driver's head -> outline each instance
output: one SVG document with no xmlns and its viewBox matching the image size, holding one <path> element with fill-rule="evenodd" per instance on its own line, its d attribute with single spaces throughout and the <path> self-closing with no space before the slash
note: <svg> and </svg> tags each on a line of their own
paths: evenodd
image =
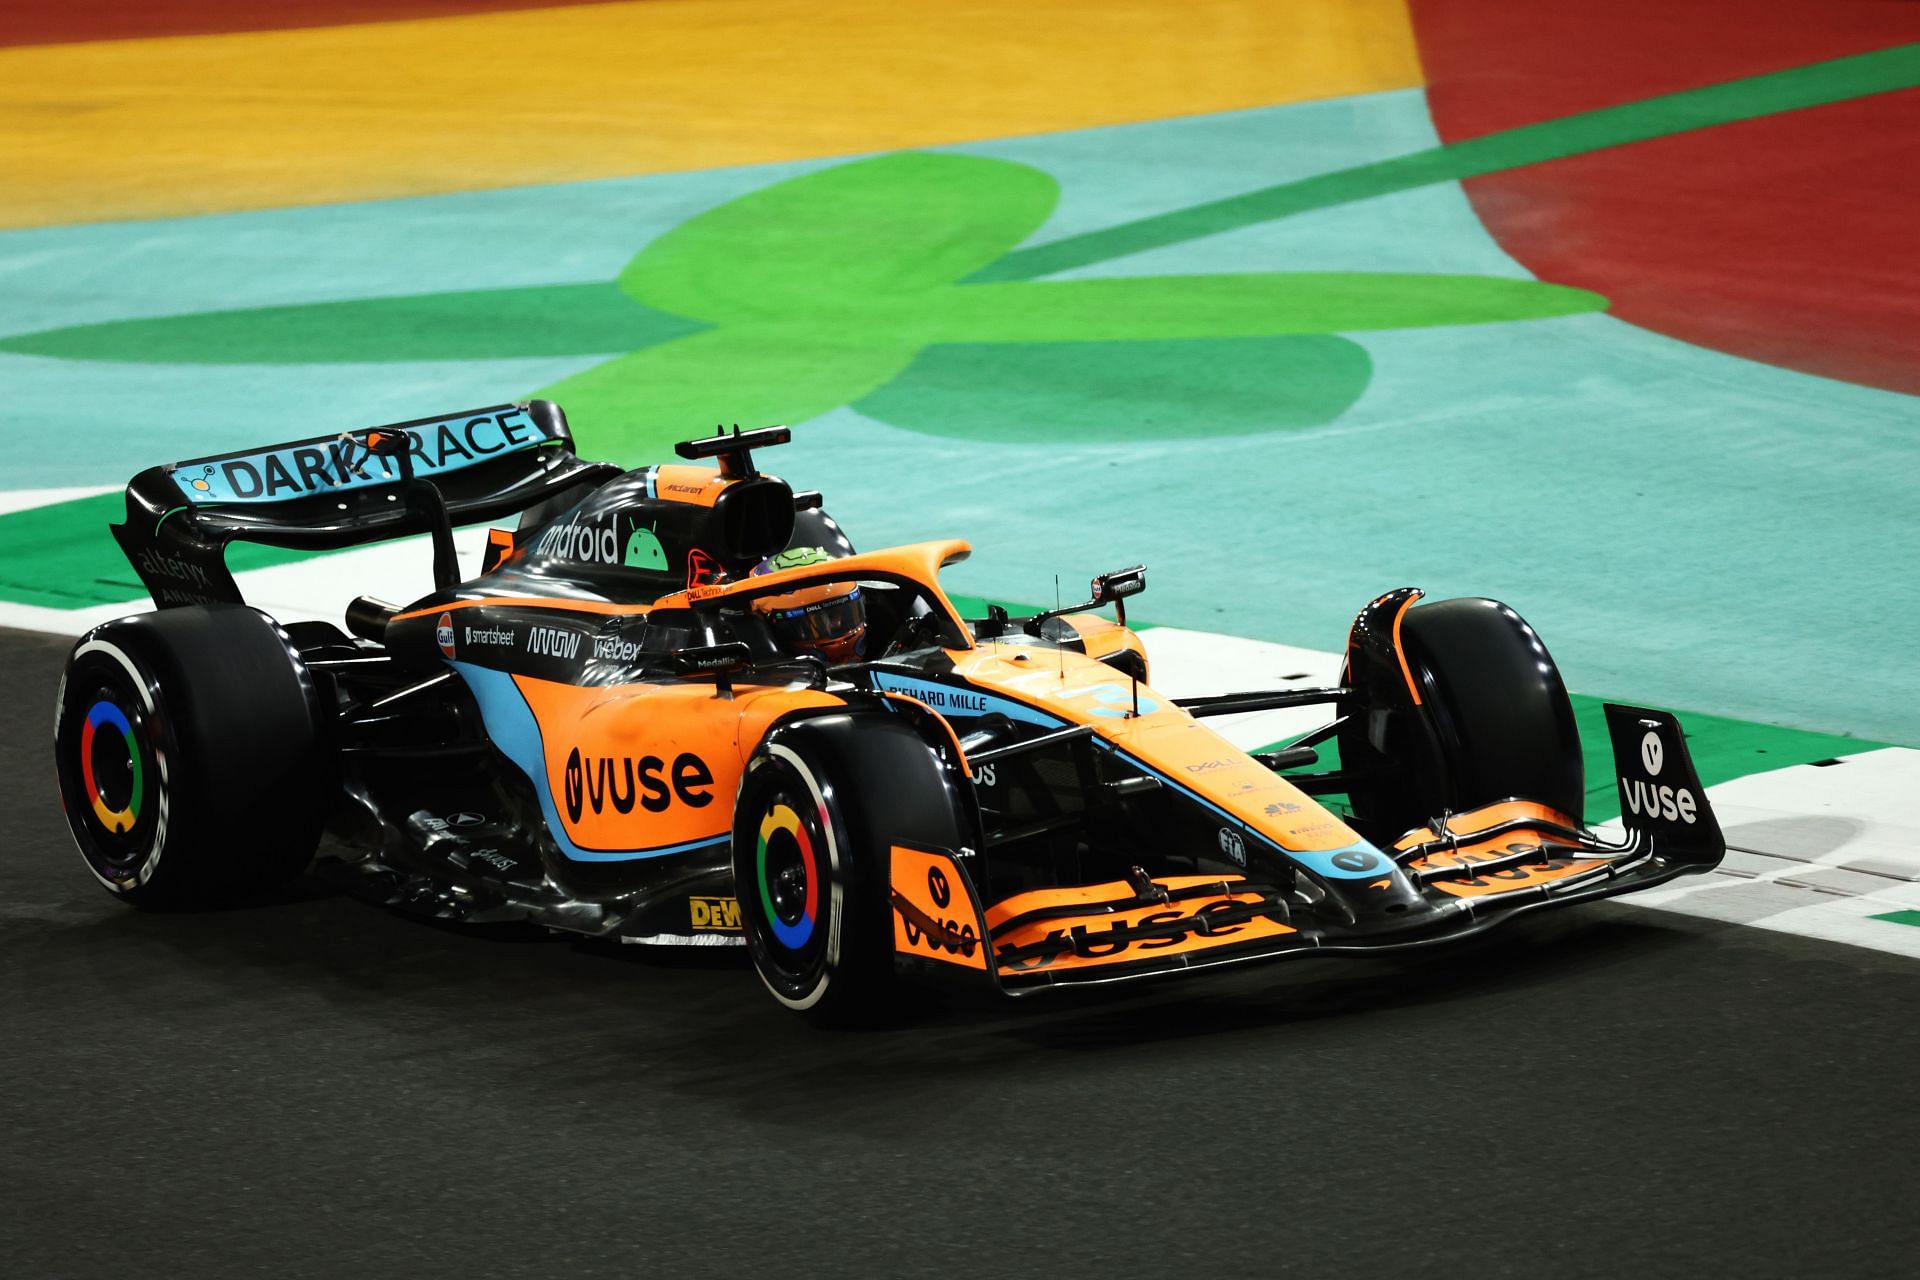
<svg viewBox="0 0 1920 1280">
<path fill-rule="evenodd" d="M 866 621 L 858 583 L 845 581 L 801 587 L 791 592 L 755 600 L 752 608 L 766 619 L 777 645 L 790 653 L 816 653 L 832 664 L 851 662 L 863 656 Z M 762 562 L 752 573 L 757 576 L 827 561 L 833 558 L 822 547 L 792 548 Z"/>
</svg>

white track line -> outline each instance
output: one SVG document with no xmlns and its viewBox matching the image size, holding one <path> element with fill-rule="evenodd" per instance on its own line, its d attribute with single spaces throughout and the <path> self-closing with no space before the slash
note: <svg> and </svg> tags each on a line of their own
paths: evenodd
<svg viewBox="0 0 1920 1280">
<path fill-rule="evenodd" d="M 1625 899 L 1634 905 L 1654 907 L 1920 957 L 1920 927 L 1875 917 L 1920 908 L 1920 750 L 1889 748 L 1843 757 L 1834 765 L 1801 765 L 1744 777 L 1707 789 L 1731 851 L 1718 871 Z"/>
<path fill-rule="evenodd" d="M 119 486 L 81 486 L 72 487 L 0 491 L 0 515 L 97 495 L 103 493 L 116 491 Z"/>
</svg>

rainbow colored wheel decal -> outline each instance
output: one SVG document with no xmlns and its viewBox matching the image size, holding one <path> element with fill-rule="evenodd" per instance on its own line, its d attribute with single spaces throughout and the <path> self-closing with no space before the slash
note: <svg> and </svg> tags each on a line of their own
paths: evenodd
<svg viewBox="0 0 1920 1280">
<path fill-rule="evenodd" d="M 757 881 L 762 907 L 776 939 L 790 950 L 799 950 L 813 937 L 818 910 L 820 877 L 818 860 L 810 837 L 798 813 L 785 802 L 776 802 L 766 813 L 759 828 L 756 855 Z M 804 882 L 804 900 L 796 901 L 798 888 L 790 872 L 769 871 L 769 842 L 786 833 L 799 853 L 797 878 Z M 777 906 L 776 895 L 784 900 Z"/>
<path fill-rule="evenodd" d="M 82 781 L 95 818 L 104 829 L 117 836 L 130 832 L 137 821 L 144 796 L 144 779 L 141 752 L 131 724 L 124 713 L 111 701 L 103 699 L 94 703 L 87 714 L 79 746 L 79 757 Z M 116 729 L 122 736 L 130 763 L 130 779 L 124 804 L 117 808 L 110 803 L 96 773 L 94 751 L 96 733 L 104 726 Z"/>
</svg>

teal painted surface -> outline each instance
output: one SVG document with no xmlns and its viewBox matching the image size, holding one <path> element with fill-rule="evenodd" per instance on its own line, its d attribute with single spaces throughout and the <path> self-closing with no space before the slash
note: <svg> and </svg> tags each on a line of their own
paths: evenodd
<svg viewBox="0 0 1920 1280">
<path fill-rule="evenodd" d="M 1331 425 L 1260 432 L 1188 443 L 1092 443 L 1099 407 L 1079 404 L 1073 433 L 1054 432 L 1045 414 L 990 450 L 839 409 L 808 424 L 777 465 L 800 484 L 822 487 L 863 546 L 957 532 L 977 543 L 975 559 L 955 570 L 955 587 L 1019 598 L 1051 598 L 1053 574 L 1077 584 L 1095 570 L 1147 560 L 1152 583 L 1139 611 L 1161 621 L 1332 649 L 1356 606 L 1379 589 L 1412 582 L 1437 595 L 1483 593 L 1507 598 L 1540 628 L 1581 691 L 1920 744 L 1920 690 L 1910 655 L 1920 611 L 1910 594 L 1920 443 L 1914 400 L 1717 356 L 1592 315 L 1479 328 L 1352 334 L 1373 368 L 1367 391 Z M 783 166 L 367 205 L 0 235 L 0 329 L 10 332 L 212 308 L 613 279 L 646 241 L 698 212 L 811 166 Z M 9 442 L 0 487 L 116 482 L 145 462 L 487 402 L 527 392 L 596 365 L 596 358 L 392 365 L 204 367 L 113 365 L 2 355 Z M 1060 181 L 1062 201 L 1034 243 L 1434 145 L 1421 96 L 1404 93 L 958 148 L 1032 164 Z M 1456 187 L 1441 183 L 1081 268 L 1071 277 L 1360 270 L 1527 276 L 1483 233 Z M 1132 421 L 1126 398 L 1114 399 L 1115 436 Z"/>
<path fill-rule="evenodd" d="M 657 457 L 709 422 L 803 422 L 850 403 L 897 424 L 989 442 L 977 419 L 1006 411 L 1015 421 L 1082 417 L 1092 440 L 1114 436 L 1110 407 L 1122 400 L 1138 415 L 1153 408 L 1146 382 L 1198 402 L 1208 434 L 1330 423 L 1364 390 L 1369 362 L 1340 332 L 1508 322 L 1604 311 L 1603 296 L 1528 279 L 1443 273 L 1252 271 L 968 285 L 964 276 L 1000 261 L 1049 218 L 1059 185 L 1041 169 L 1002 158 L 917 151 L 852 160 L 774 182 L 693 217 L 646 244 L 613 282 L 486 289 L 179 313 L 0 336 L 0 351 L 85 361 L 226 364 L 446 361 L 619 353 L 536 393 L 566 404 L 576 440 L 585 450 L 632 466 Z M 990 400 L 998 369 L 1019 367 L 1005 403 Z M 941 357 L 974 351 L 961 387 Z M 1172 416 L 1162 436 L 1191 435 L 1196 424 Z M 1243 338 L 1312 337 L 1316 342 L 1245 345 Z M 886 393 L 885 405 L 861 404 L 873 392 Z"/>
<path fill-rule="evenodd" d="M 639 246 L 707 208 L 814 165 L 771 167 L 174 220 L 0 233 L 0 335 L 23 334 L 75 325 L 219 310 L 469 290 L 613 282 Z M 0 352 L 7 454 L 0 458 L 0 488 L 122 482 L 137 465 L 468 407 L 521 396 L 601 363 L 603 356 L 352 364 L 142 365 L 63 360 Z M 59 424 L 56 432 L 26 430 L 37 423 Z"/>
</svg>

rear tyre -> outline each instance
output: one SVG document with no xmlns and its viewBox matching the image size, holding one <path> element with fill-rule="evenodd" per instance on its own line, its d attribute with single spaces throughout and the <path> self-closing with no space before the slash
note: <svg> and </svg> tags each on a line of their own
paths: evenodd
<svg viewBox="0 0 1920 1280">
<path fill-rule="evenodd" d="M 864 1025 L 884 1020 L 898 1009 L 889 878 L 893 841 L 952 848 L 959 843 L 954 804 L 934 752 L 910 725 L 892 715 L 831 715 L 795 723 L 770 735 L 749 760 L 736 803 L 733 842 L 735 886 L 746 941 L 760 979 L 780 1003 L 822 1025 Z"/>
<path fill-rule="evenodd" d="M 284 886 L 304 869 L 316 847 L 335 787 L 323 718 L 311 678 L 282 630 L 263 614 L 242 605 L 207 605 L 118 619 L 83 635 L 70 657 L 56 700 L 55 753 L 63 810 L 85 865 L 110 893 L 141 908 L 196 908 L 245 899 Z"/>
<path fill-rule="evenodd" d="M 1417 716 L 1396 716 L 1384 744 L 1384 761 L 1364 736 L 1363 717 L 1340 740 L 1343 763 L 1373 758 L 1386 766 L 1391 781 L 1350 794 L 1355 816 L 1389 839 L 1440 815 L 1515 797 L 1546 804 L 1580 823 L 1584 809 L 1584 765 L 1573 709 L 1557 666 L 1536 633 L 1512 608 L 1491 599 L 1464 598 L 1419 605 L 1406 612 L 1400 638 L 1407 666 L 1422 694 L 1425 729 Z"/>
</svg>

